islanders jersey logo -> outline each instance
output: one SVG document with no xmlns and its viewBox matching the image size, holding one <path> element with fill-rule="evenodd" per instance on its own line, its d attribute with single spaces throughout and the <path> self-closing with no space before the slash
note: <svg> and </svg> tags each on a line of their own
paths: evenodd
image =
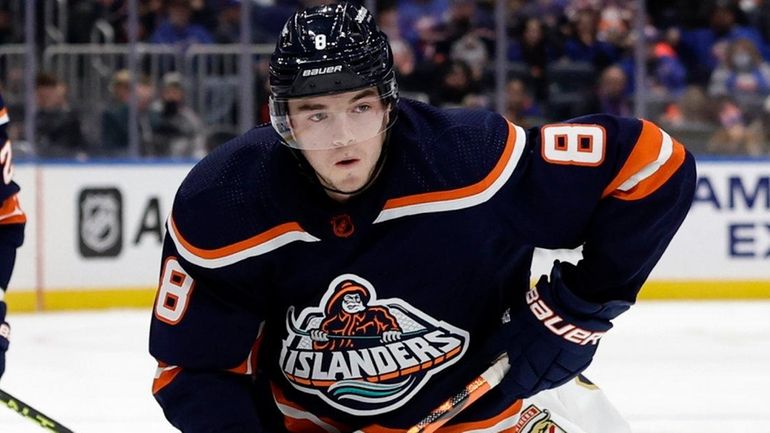
<svg viewBox="0 0 770 433">
<path fill-rule="evenodd" d="M 333 280 L 318 307 L 306 307 L 295 317 L 294 307 L 288 308 L 286 320 L 288 334 L 283 343 L 280 364 L 285 377 L 297 390 L 316 395 L 335 408 L 359 416 L 381 414 L 402 406 L 418 392 L 433 375 L 455 363 L 465 354 L 469 341 L 468 332 L 429 316 L 398 298 L 377 299 L 375 288 L 366 280 L 353 274 L 344 274 Z"/>
</svg>

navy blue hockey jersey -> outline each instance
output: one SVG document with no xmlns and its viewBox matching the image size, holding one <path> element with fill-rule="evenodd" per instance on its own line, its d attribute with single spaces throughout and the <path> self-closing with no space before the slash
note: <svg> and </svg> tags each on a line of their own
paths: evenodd
<svg viewBox="0 0 770 433">
<path fill-rule="evenodd" d="M 12 148 L 7 131 L 7 125 L 9 121 L 8 112 L 1 95 L 0 97 L 0 174 L 2 178 L 0 182 L 0 250 L 0 254 L 4 254 L 5 249 L 14 250 L 23 242 L 23 229 L 26 217 L 19 205 L 18 197 L 19 187 L 13 180 Z M 10 264 L 6 264 L 6 260 L 0 257 L 0 266 L 12 266 L 13 261 L 9 259 Z M 1 271 L 0 280 L 4 279 Z M 5 285 L 0 282 L 0 286 Z"/>
<path fill-rule="evenodd" d="M 691 203 L 695 180 L 694 160 L 679 143 L 650 122 L 598 114 L 525 131 L 495 113 L 465 110 L 445 111 L 402 99 L 383 170 L 370 189 L 344 203 L 334 202 L 299 170 L 297 162 L 270 126 L 258 127 L 217 149 L 191 171 L 176 195 L 163 249 L 162 273 L 151 326 L 150 351 L 160 364 L 152 390 L 169 419 L 183 431 L 241 431 L 236 426 L 250 425 L 250 431 L 397 431 L 412 425 L 483 370 L 491 360 L 478 355 L 485 337 L 498 327 L 505 308 L 529 288 L 533 248 L 583 248 L 584 257 L 570 279 L 570 290 L 589 301 L 633 300 L 682 221 Z M 449 432 L 488 427 L 515 413 L 515 403 L 493 390 L 439 431 Z"/>
</svg>

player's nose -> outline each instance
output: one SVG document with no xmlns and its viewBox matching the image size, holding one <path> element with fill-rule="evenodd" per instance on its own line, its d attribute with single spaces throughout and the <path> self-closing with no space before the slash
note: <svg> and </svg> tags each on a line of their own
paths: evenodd
<svg viewBox="0 0 770 433">
<path fill-rule="evenodd" d="M 352 119 L 347 118 L 347 116 L 339 116 L 335 125 L 332 131 L 332 143 L 334 147 L 342 147 L 350 145 L 355 142 L 355 135 L 353 131 L 354 127 Z"/>
</svg>

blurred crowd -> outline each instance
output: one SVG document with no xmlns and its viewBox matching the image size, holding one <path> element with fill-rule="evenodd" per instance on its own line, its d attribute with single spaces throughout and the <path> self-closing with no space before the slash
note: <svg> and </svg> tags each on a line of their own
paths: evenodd
<svg viewBox="0 0 770 433">
<path fill-rule="evenodd" d="M 525 127 L 595 112 L 634 116 L 637 91 L 642 93 L 645 117 L 655 121 L 698 153 L 733 155 L 770 155 L 770 0 L 646 0 L 646 11 L 635 11 L 637 2 L 618 0 L 506 0 L 507 15 L 505 117 Z M 390 37 L 402 95 L 447 107 L 495 107 L 495 2 L 491 0 L 382 0 L 374 2 L 379 25 Z M 68 96 L 68 83 L 46 70 L 36 76 L 36 155 L 50 156 L 122 155 L 128 152 L 128 120 L 131 74 L 125 69 L 110 70 L 109 93 L 111 99 L 96 116 L 98 128 L 82 117 L 89 108 Z M 192 87 L 184 72 L 170 68 L 153 77 L 144 72 L 136 77 L 140 153 L 144 156 L 201 156 L 238 131 L 210 130 L 204 113 L 197 112 L 188 102 Z M 139 37 L 142 42 L 186 47 L 196 44 L 228 44 L 240 42 L 241 0 L 139 0 Z M 64 43 L 125 43 L 127 39 L 127 2 L 123 0 L 69 0 Z M 324 3 L 317 0 L 251 0 L 251 43 L 273 43 L 287 17 L 298 7 Z M 12 1 L 0 0 L 0 44 L 24 42 L 12 14 Z M 269 121 L 264 90 L 256 92 L 256 123 Z M 255 88 L 265 90 L 264 58 L 255 61 Z M 633 50 L 640 37 L 646 45 L 645 64 L 637 70 Z M 641 12 L 646 19 L 642 35 L 634 30 L 634 20 Z M 644 89 L 636 89 L 636 71 L 644 70 Z M 21 121 L 14 124 L 17 135 L 23 132 Z"/>
</svg>

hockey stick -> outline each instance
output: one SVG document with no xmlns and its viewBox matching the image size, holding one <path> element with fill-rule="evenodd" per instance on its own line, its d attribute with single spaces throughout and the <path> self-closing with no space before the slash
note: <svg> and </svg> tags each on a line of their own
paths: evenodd
<svg viewBox="0 0 770 433">
<path fill-rule="evenodd" d="M 503 353 L 493 362 L 491 366 L 468 384 L 466 385 L 464 389 L 441 404 L 419 423 L 407 430 L 407 433 L 433 433 L 444 424 L 493 388 L 497 386 L 508 372 L 510 368 L 509 359 L 507 353 Z"/>
<path fill-rule="evenodd" d="M 9 408 L 23 416 L 29 418 L 40 425 L 42 427 L 54 432 L 61 433 L 73 433 L 72 431 L 35 409 L 1 389 L 0 390 L 0 401 Z"/>
</svg>

